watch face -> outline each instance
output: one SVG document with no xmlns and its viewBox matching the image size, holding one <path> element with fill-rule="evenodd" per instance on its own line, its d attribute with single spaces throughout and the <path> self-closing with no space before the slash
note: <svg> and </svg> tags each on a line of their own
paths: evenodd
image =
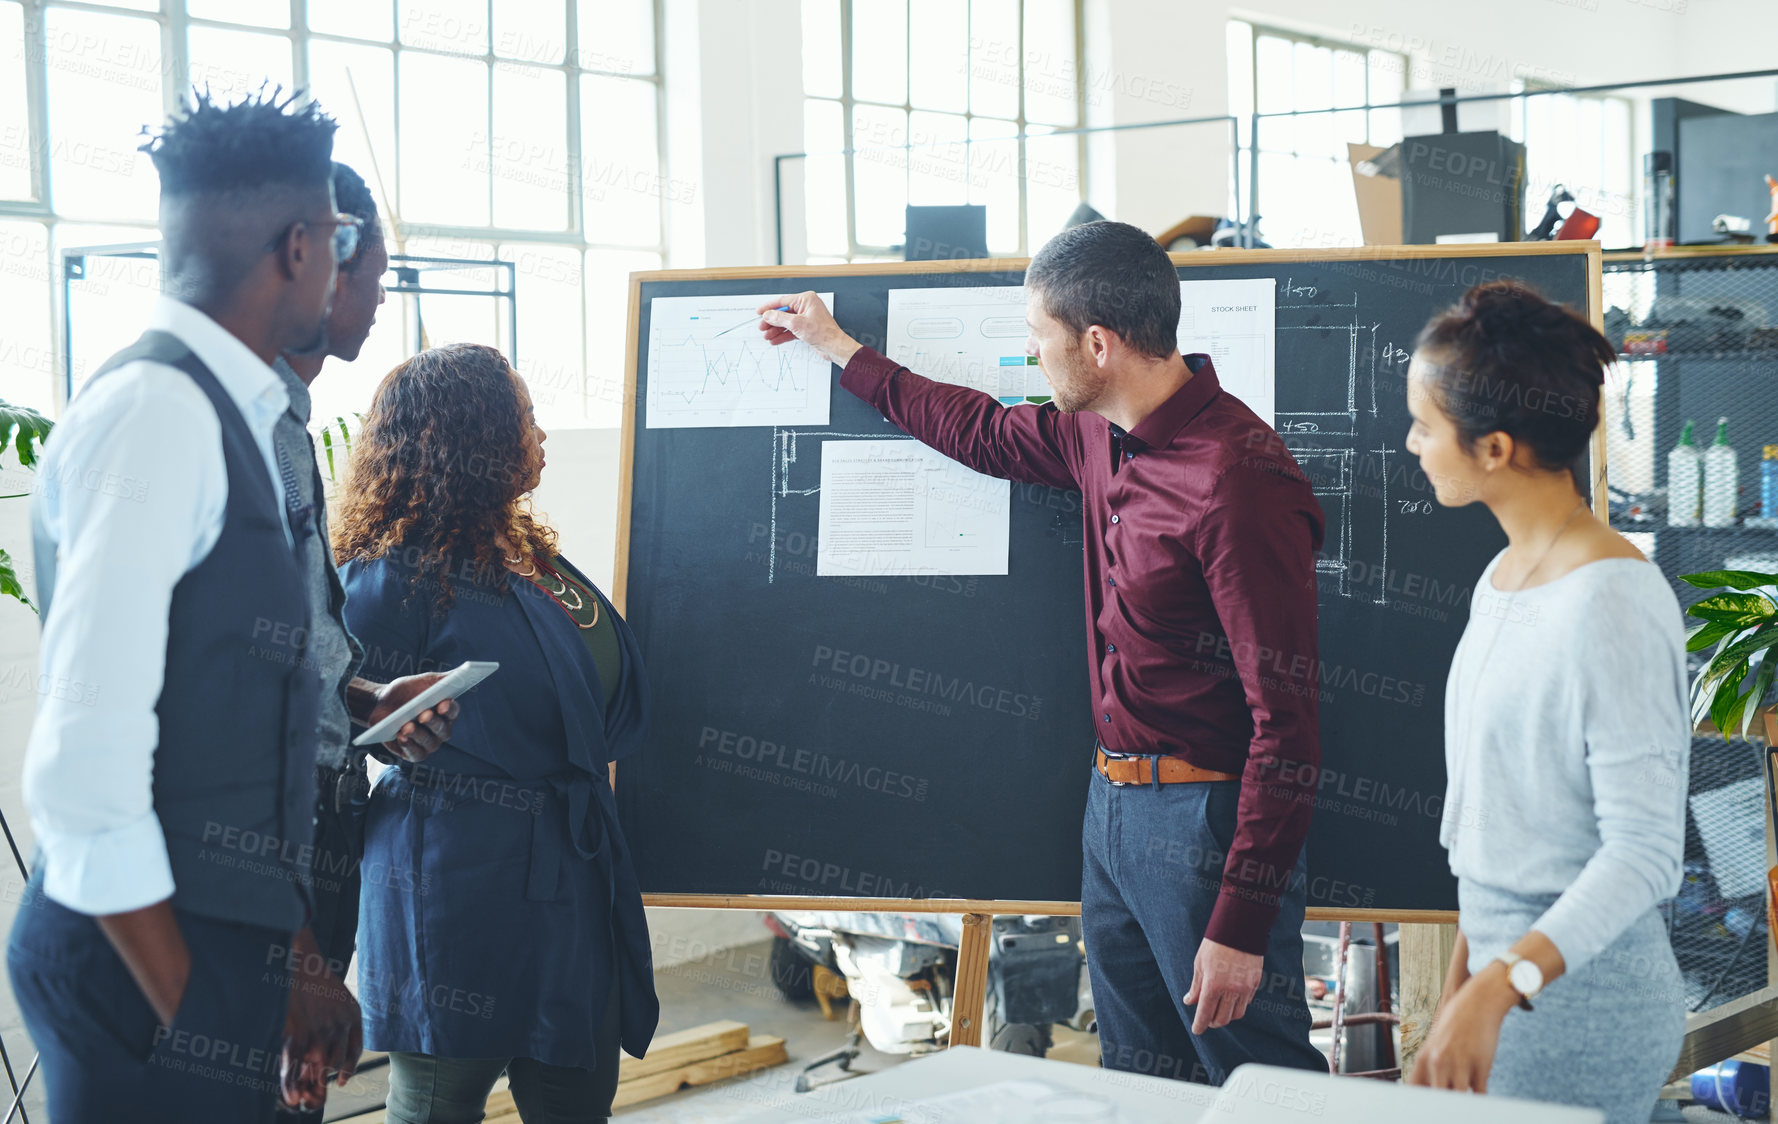
<svg viewBox="0 0 1778 1124">
<path fill-rule="evenodd" d="M 1510 967 L 1509 978 L 1512 986 L 1522 995 L 1528 998 L 1535 996 L 1543 987 L 1543 978 L 1540 968 L 1531 960 L 1521 960 Z"/>
</svg>

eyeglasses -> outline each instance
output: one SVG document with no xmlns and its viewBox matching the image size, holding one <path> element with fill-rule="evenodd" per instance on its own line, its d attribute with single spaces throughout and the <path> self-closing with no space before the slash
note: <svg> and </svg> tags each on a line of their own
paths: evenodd
<svg viewBox="0 0 1778 1124">
<path fill-rule="evenodd" d="M 330 219 L 322 220 L 298 220 L 285 228 L 264 247 L 268 252 L 275 250 L 297 226 L 329 226 L 333 227 L 332 244 L 337 267 L 345 267 L 351 263 L 360 248 L 363 221 L 360 217 L 339 212 Z"/>
</svg>

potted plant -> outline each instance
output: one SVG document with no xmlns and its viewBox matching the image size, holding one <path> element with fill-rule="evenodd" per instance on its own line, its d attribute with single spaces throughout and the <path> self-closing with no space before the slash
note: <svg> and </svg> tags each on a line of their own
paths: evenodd
<svg viewBox="0 0 1778 1124">
<path fill-rule="evenodd" d="M 1725 737 L 1746 736 L 1772 688 L 1778 665 L 1778 599 L 1778 574 L 1744 570 L 1716 570 L 1678 576 L 1683 581 L 1703 590 L 1723 590 L 1696 603 L 1686 611 L 1701 622 L 1687 632 L 1687 652 L 1699 652 L 1714 646 L 1714 650 L 1692 685 L 1691 698 L 1693 727 L 1708 717 Z"/>
<path fill-rule="evenodd" d="M 26 469 L 35 468 L 40 448 L 52 429 L 52 423 L 35 411 L 0 400 L 0 467 L 3 467 L 4 455 L 9 446 L 14 450 L 20 465 Z M 36 611 L 35 607 L 26 595 L 9 555 L 4 549 L 0 549 L 0 596 L 15 598 Z M 21 499 L 29 496 L 27 492 L 0 495 L 0 500 Z"/>
</svg>

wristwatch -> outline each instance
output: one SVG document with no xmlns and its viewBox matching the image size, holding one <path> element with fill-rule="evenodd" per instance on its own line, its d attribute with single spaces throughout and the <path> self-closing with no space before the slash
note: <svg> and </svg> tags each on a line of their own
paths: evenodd
<svg viewBox="0 0 1778 1124">
<path fill-rule="evenodd" d="M 1535 962 L 1509 950 L 1495 958 L 1507 966 L 1509 983 L 1520 996 L 1518 1005 L 1526 1011 L 1532 1011 L 1530 1000 L 1538 995 L 1545 986 L 1542 971 Z"/>
</svg>

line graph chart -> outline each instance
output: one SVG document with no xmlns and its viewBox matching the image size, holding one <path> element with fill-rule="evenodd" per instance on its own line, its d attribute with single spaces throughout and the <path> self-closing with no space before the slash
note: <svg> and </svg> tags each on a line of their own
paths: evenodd
<svg viewBox="0 0 1778 1124">
<path fill-rule="evenodd" d="M 757 308 L 771 299 L 771 294 L 712 297 L 655 297 L 651 303 L 645 417 L 646 428 L 704 428 L 786 425 L 826 425 L 829 420 L 832 380 L 831 365 L 805 343 L 794 342 L 774 347 L 764 342 L 755 328 Z M 820 296 L 831 308 L 833 297 L 829 292 Z"/>
</svg>

